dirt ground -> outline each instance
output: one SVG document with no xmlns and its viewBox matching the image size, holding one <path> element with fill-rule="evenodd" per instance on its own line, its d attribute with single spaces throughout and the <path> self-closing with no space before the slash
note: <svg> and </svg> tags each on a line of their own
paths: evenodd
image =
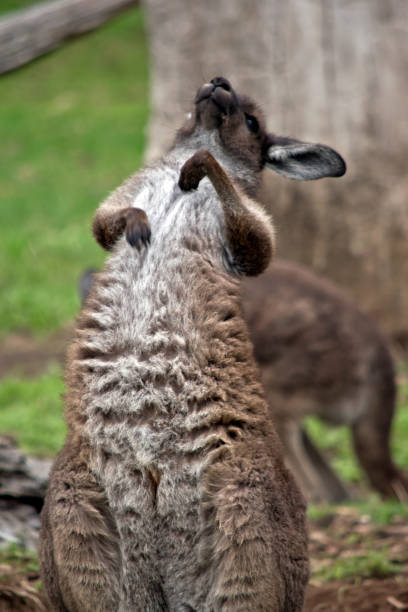
<svg viewBox="0 0 408 612">
<path fill-rule="evenodd" d="M 33 376 L 41 374 L 50 362 L 63 362 L 67 346 L 72 337 L 73 331 L 73 326 L 68 326 L 43 340 L 38 340 L 28 333 L 14 333 L 7 336 L 0 342 L 0 378 L 10 375 L 16 374 L 26 376 Z"/>
<path fill-rule="evenodd" d="M 311 568 L 312 573 L 306 596 L 304 612 L 324 612 L 338 611 L 345 612 L 408 611 L 408 524 L 403 519 L 394 518 L 387 526 L 379 526 L 372 523 L 368 517 L 349 507 L 337 507 L 335 514 L 324 515 L 320 520 L 309 520 Z M 31 376 L 41 373 L 52 360 L 62 362 L 68 340 L 71 336 L 72 329 L 67 328 L 44 341 L 38 341 L 27 334 L 13 334 L 0 343 L 0 377 L 17 372 L 22 375 Z M 0 612 L 45 612 L 47 609 L 39 588 L 39 573 L 32 565 L 32 561 L 22 558 L 19 563 L 0 563 Z M 340 579 L 335 579 L 327 582 L 322 574 L 333 569 L 339 561 L 354 560 L 357 556 L 365 560 L 353 570 L 353 564 L 347 575 L 342 574 Z M 378 560 L 366 561 L 379 551 L 388 563 L 384 567 Z"/>
<path fill-rule="evenodd" d="M 312 574 L 306 597 L 305 611 L 312 612 L 340 611 L 345 612 L 366 612 L 408 610 L 408 525 L 404 519 L 395 517 L 389 525 L 374 525 L 367 516 L 361 515 L 356 509 L 348 507 L 338 507 L 335 514 L 326 516 L 322 520 L 309 520 L 311 568 Z M 360 564 L 350 565 L 350 575 L 340 580 L 324 582 L 319 574 L 341 562 L 358 558 L 365 560 Z M 380 557 L 388 562 L 386 566 L 378 561 L 378 557 L 370 558 L 380 552 Z M 395 568 L 395 575 L 387 575 L 391 568 Z M 370 577 L 363 577 L 366 572 Z"/>
</svg>

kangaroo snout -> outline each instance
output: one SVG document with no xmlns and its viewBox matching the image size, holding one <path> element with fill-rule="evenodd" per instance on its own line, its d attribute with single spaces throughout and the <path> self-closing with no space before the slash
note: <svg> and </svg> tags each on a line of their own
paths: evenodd
<svg viewBox="0 0 408 612">
<path fill-rule="evenodd" d="M 208 83 L 206 83 L 198 89 L 195 100 L 196 104 L 203 100 L 211 97 L 215 90 L 219 88 L 226 92 L 230 92 L 234 93 L 232 87 L 230 83 L 227 78 L 221 77 L 215 77 Z"/>
<path fill-rule="evenodd" d="M 234 114 L 238 108 L 238 98 L 229 81 L 223 77 L 215 77 L 208 83 L 206 83 L 198 89 L 195 100 L 197 120 L 199 118 L 205 127 L 213 127 L 213 123 L 220 119 L 222 116 Z"/>
</svg>

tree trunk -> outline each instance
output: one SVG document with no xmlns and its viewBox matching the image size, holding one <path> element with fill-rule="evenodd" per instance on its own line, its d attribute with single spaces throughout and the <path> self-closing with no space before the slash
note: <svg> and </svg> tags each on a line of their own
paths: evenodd
<svg viewBox="0 0 408 612">
<path fill-rule="evenodd" d="M 277 0 L 213 0 L 191 3 L 186 0 L 146 0 L 152 68 L 151 75 L 152 118 L 149 130 L 150 143 L 147 155 L 149 160 L 158 156 L 169 143 L 191 102 L 196 86 L 216 75 L 228 76 L 237 89 L 253 96 L 264 107 L 271 131 L 305 140 L 325 142 L 335 148 L 347 159 L 348 171 L 345 178 L 298 184 L 267 173 L 263 198 L 273 214 L 277 226 L 279 256 L 306 264 L 323 273 L 351 292 L 365 310 L 372 313 L 386 333 L 402 340 L 408 340 L 408 292 L 405 288 L 408 272 L 408 180 L 405 161 L 408 153 L 408 122 L 406 116 L 406 101 L 408 97 L 408 2 L 404 0 Z"/>
<path fill-rule="evenodd" d="M 54 49 L 60 45 L 68 38 L 82 34 L 100 26 L 115 14 L 127 8 L 138 4 L 137 0 L 55 0 L 47 2 L 43 2 L 0 19 L 0 74 L 22 66 L 37 57 Z"/>
</svg>

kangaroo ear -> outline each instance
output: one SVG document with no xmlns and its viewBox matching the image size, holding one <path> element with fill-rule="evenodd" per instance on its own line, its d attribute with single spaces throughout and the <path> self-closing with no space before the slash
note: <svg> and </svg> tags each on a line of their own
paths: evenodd
<svg viewBox="0 0 408 612">
<path fill-rule="evenodd" d="M 343 175 L 346 170 L 346 165 L 342 157 L 334 150 L 327 146 L 320 144 L 306 143 L 294 139 L 279 137 L 273 135 L 269 135 L 266 146 L 265 161 L 266 166 L 285 177 L 297 180 L 308 180 L 319 179 L 325 177 L 338 177 Z"/>
</svg>

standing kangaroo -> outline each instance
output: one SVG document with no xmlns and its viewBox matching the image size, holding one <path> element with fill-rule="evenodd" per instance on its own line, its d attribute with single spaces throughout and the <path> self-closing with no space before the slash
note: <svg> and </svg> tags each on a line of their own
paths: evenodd
<svg viewBox="0 0 408 612">
<path fill-rule="evenodd" d="M 68 354 L 66 412 L 68 437 L 52 471 L 44 508 L 40 548 L 41 569 L 46 591 L 55 611 L 83 612 L 240 611 L 301 611 L 308 571 L 304 499 L 283 462 L 281 445 L 271 423 L 240 304 L 240 277 L 262 273 L 273 255 L 273 228 L 267 216 L 253 199 L 264 165 L 299 180 L 345 173 L 342 157 L 330 148 L 277 137 L 265 132 L 263 115 L 249 98 L 238 96 L 226 79 L 219 77 L 200 87 L 195 100 L 195 113 L 177 135 L 173 148 L 162 160 L 129 179 L 102 204 L 95 215 L 93 229 L 98 242 L 112 253 L 103 272 L 98 275 L 77 324 L 76 336 Z"/>
</svg>

